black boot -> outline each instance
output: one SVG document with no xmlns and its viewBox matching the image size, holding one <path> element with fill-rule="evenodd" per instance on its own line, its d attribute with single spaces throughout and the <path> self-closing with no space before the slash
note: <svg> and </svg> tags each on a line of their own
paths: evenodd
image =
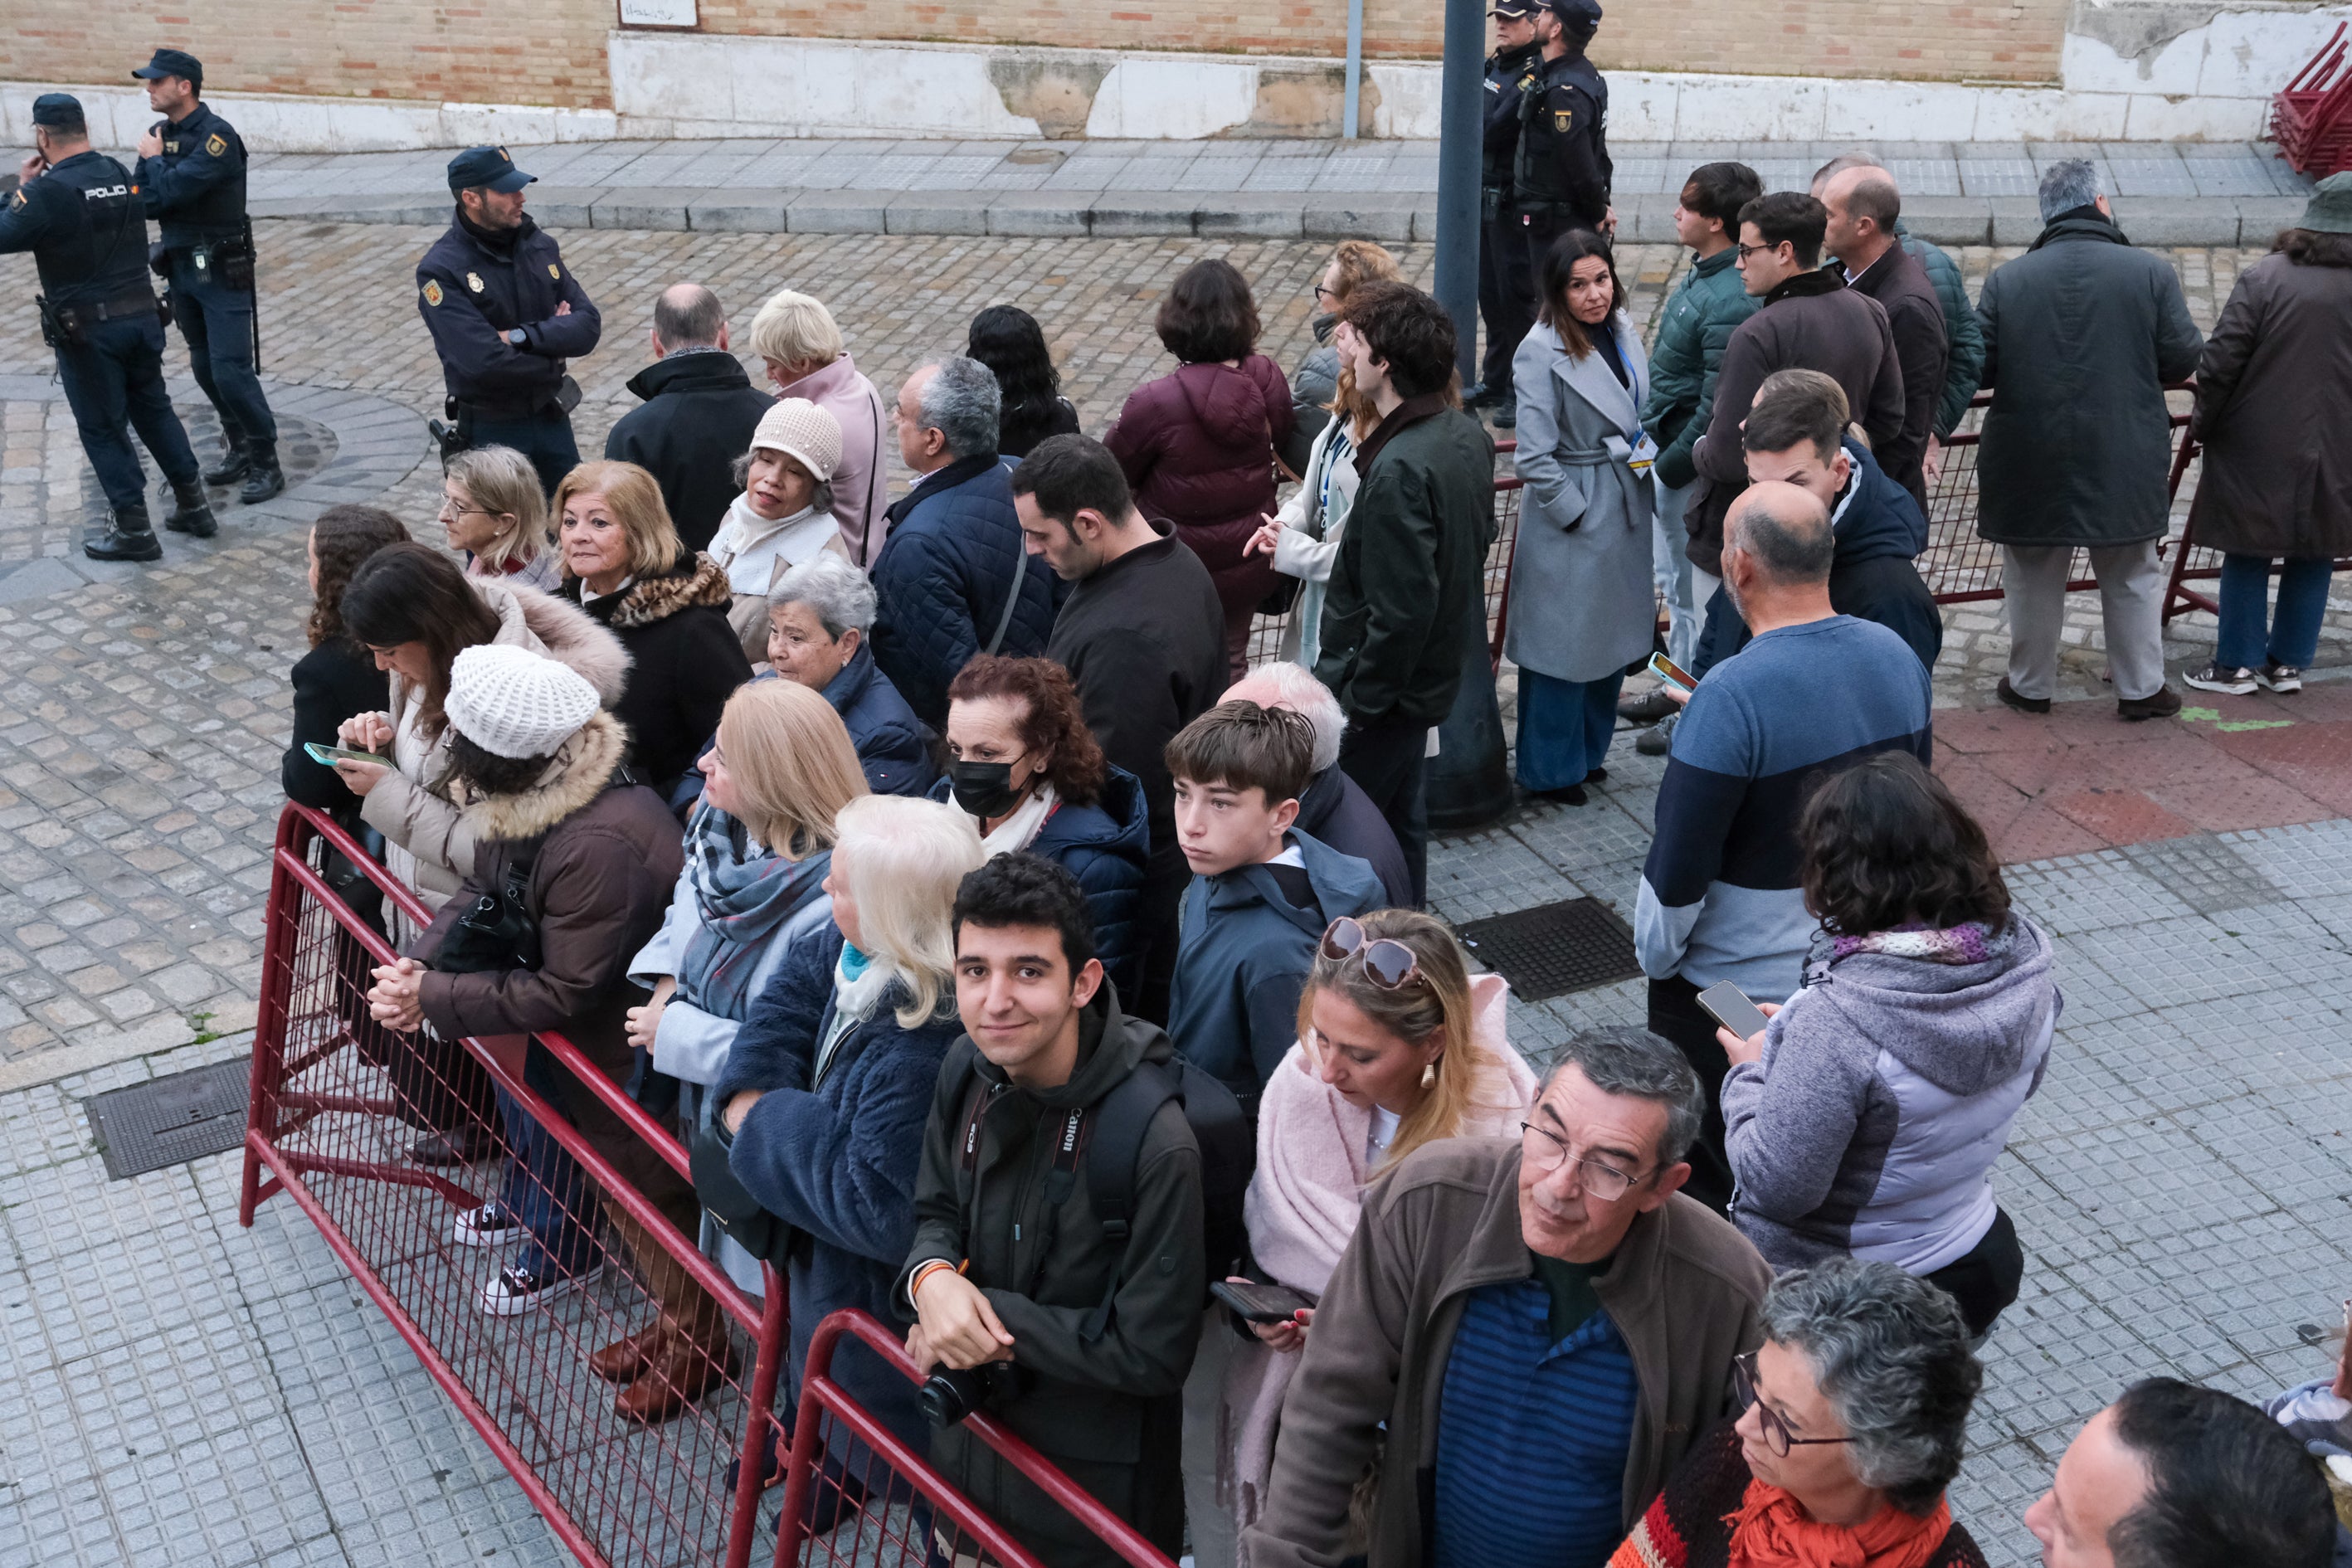
<svg viewBox="0 0 2352 1568">
<path fill-rule="evenodd" d="M 274 444 L 256 442 L 249 448 L 249 470 L 239 494 L 239 502 L 249 505 L 266 500 L 280 493 L 285 488 L 285 480 L 275 452 Z"/>
<path fill-rule="evenodd" d="M 165 519 L 164 527 L 171 531 L 184 533 L 199 539 L 210 539 L 217 532 L 217 524 L 205 490 L 201 483 L 174 481 L 173 485 L 175 505 L 173 511 Z"/>
<path fill-rule="evenodd" d="M 205 471 L 203 475 L 204 484 L 213 487 L 225 487 L 247 479 L 252 470 L 251 458 L 244 442 L 232 436 L 226 441 L 223 459 L 218 467 Z"/>
<path fill-rule="evenodd" d="M 153 531 L 144 500 L 116 510 L 112 525 L 106 532 L 86 540 L 83 548 L 87 557 L 102 561 L 152 562 L 162 558 L 163 549 Z"/>
</svg>

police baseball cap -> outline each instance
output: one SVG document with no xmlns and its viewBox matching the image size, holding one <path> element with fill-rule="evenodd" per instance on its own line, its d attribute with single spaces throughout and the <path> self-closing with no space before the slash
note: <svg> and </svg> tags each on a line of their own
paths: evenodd
<svg viewBox="0 0 2352 1568">
<path fill-rule="evenodd" d="M 182 50 L 167 47 L 156 49 L 148 66 L 131 72 L 132 79 L 152 80 L 173 77 L 184 78 L 200 89 L 203 77 L 203 66 L 195 57 Z"/>
<path fill-rule="evenodd" d="M 1549 8 L 1571 31 L 1589 32 L 1596 29 L 1602 17 L 1602 10 L 1597 0 L 1541 0 L 1543 8 Z"/>
<path fill-rule="evenodd" d="M 451 160 L 447 167 L 448 185 L 453 193 L 485 187 L 501 194 L 516 193 L 536 179 L 517 168 L 505 147 L 483 146 L 466 150 Z"/>
<path fill-rule="evenodd" d="M 1532 16 L 1540 8 L 1539 0 L 1498 0 L 1489 8 L 1488 15 L 1504 19 L 1519 20 Z"/>
<path fill-rule="evenodd" d="M 32 124 L 54 129 L 81 131 L 87 126 L 84 110 L 78 98 L 63 93 L 47 93 L 35 98 L 31 111 Z"/>
</svg>

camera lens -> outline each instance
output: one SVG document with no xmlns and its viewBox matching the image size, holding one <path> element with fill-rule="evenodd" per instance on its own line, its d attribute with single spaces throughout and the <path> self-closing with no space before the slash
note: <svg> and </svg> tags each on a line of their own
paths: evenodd
<svg viewBox="0 0 2352 1568">
<path fill-rule="evenodd" d="M 984 1402 L 985 1385 L 974 1371 L 944 1369 L 932 1373 L 922 1385 L 919 1397 L 925 1416 L 933 1426 L 943 1429 L 959 1425 Z"/>
</svg>

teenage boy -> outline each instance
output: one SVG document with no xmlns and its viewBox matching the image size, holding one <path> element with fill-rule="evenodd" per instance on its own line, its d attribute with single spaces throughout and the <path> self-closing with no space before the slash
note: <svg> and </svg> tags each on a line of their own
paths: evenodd
<svg viewBox="0 0 2352 1568">
<path fill-rule="evenodd" d="M 1194 878 L 1181 902 L 1170 1033 L 1182 1055 L 1225 1083 L 1253 1115 L 1264 1083 L 1296 1041 L 1297 1004 L 1318 942 L 1331 920 L 1385 907 L 1382 886 L 1368 862 L 1339 853 L 1294 827 L 1299 801 L 1312 771 L 1313 731 L 1297 712 L 1234 700 L 1222 703 L 1189 724 L 1170 742 L 1165 755 L 1174 784 L 1178 842 Z"/>
<path fill-rule="evenodd" d="M 1179 1467 L 1180 1393 L 1194 1355 L 1207 1285 L 1199 1149 L 1181 1104 L 1170 1100 L 1152 1115 L 1135 1151 L 1132 1214 L 1117 1237 L 1093 1206 L 1089 1181 L 1056 1163 L 1066 1141 L 1083 1162 L 1088 1113 L 1143 1063 L 1171 1064 L 1175 1051 L 1159 1027 L 1124 1014 L 1103 977 L 1086 897 L 1066 869 L 1024 851 L 1002 855 L 963 879 L 952 910 L 958 1005 L 966 1034 L 949 1050 L 933 1099 L 915 1194 L 916 1237 L 897 1292 L 914 1322 L 907 1351 L 921 1369 L 982 1370 L 980 1399 L 990 1412 L 1172 1558 L 1181 1549 L 1183 1518 Z M 955 1485 L 1051 1568 L 1118 1564 L 1111 1550 L 957 1424 L 934 1433 L 932 1461 Z"/>
</svg>

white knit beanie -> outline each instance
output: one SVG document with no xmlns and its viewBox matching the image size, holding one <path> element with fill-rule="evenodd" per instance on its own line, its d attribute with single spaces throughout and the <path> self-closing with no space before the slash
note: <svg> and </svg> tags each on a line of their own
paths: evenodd
<svg viewBox="0 0 2352 1568">
<path fill-rule="evenodd" d="M 448 723 L 473 743 L 498 756 L 519 760 L 550 755 L 594 715 L 600 704 L 596 691 L 586 679 L 562 663 L 512 645 L 485 644 L 466 647 L 457 655 L 444 707 Z"/>
<path fill-rule="evenodd" d="M 751 443 L 752 449 L 765 448 L 783 453 L 799 462 L 818 482 L 829 482 L 841 458 L 843 437 L 839 422 L 831 411 L 803 397 L 781 399 L 762 416 Z"/>
</svg>

